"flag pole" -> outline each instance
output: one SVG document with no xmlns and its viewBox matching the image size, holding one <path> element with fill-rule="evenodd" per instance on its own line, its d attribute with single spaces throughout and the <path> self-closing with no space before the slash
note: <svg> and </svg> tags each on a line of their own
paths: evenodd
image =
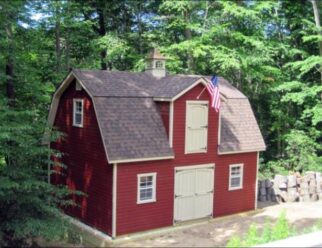
<svg viewBox="0 0 322 248">
<path fill-rule="evenodd" d="M 205 91 L 206 87 L 206 85 L 204 88 L 197 97 L 198 100 L 204 91 Z"/>
</svg>

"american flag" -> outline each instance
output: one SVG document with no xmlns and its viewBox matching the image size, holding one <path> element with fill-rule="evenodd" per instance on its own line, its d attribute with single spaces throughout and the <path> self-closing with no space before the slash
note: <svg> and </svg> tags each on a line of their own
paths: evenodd
<svg viewBox="0 0 322 248">
<path fill-rule="evenodd" d="M 206 86 L 209 93 L 210 93 L 211 97 L 211 106 L 216 110 L 214 111 L 219 112 L 220 106 L 220 96 L 218 84 L 218 77 L 214 75 L 209 82 L 209 79 L 208 82 Z"/>
</svg>

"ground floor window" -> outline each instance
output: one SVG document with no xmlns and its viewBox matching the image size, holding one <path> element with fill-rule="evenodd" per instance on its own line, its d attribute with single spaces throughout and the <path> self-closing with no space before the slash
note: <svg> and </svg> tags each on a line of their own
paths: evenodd
<svg viewBox="0 0 322 248">
<path fill-rule="evenodd" d="M 156 173 L 148 173 L 144 174 L 138 174 L 138 182 L 137 199 L 137 203 L 139 204 L 144 203 L 155 202 L 156 200 Z"/>
<path fill-rule="evenodd" d="M 243 189 L 243 164 L 233 164 L 229 166 L 229 171 L 230 169 L 229 176 L 229 190 Z"/>
</svg>

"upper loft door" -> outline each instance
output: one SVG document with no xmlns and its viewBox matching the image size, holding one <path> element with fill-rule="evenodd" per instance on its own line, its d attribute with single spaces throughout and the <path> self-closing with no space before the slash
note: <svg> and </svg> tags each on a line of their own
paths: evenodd
<svg viewBox="0 0 322 248">
<path fill-rule="evenodd" d="M 208 101 L 187 101 L 186 106 L 186 122 L 185 149 L 185 153 L 198 153 L 207 152 L 208 124 Z"/>
</svg>

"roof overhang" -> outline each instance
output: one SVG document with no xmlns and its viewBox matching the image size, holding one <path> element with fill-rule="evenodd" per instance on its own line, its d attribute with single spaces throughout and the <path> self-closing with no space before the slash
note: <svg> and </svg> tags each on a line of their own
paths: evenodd
<svg viewBox="0 0 322 248">
<path fill-rule="evenodd" d="M 62 82 L 55 92 L 53 96 L 48 117 L 48 123 L 49 127 L 52 127 L 54 123 L 57 111 L 60 98 L 63 93 L 75 78 L 78 82 L 91 98 L 92 98 L 92 96 L 80 79 L 71 71 Z"/>
<path fill-rule="evenodd" d="M 144 158 L 128 159 L 123 159 L 110 161 L 110 163 L 118 163 L 116 164 L 124 163 L 139 162 L 150 161 L 161 160 L 165 160 L 174 159 L 174 156 L 168 156 L 164 157 L 160 157 Z"/>
<path fill-rule="evenodd" d="M 183 95 L 201 83 L 205 88 L 208 83 L 208 81 L 206 78 L 202 77 L 198 79 L 192 84 L 188 87 L 187 87 L 171 98 L 172 97 L 154 97 L 153 99 L 154 101 L 167 102 L 173 102 L 175 101 Z M 225 102 L 226 98 L 221 92 L 220 95 L 220 99 Z"/>
<path fill-rule="evenodd" d="M 246 150 L 234 151 L 220 152 L 218 148 L 218 155 L 226 155 L 233 154 L 248 153 L 255 153 L 263 151 L 267 150 L 266 149 L 254 150 Z"/>
</svg>

